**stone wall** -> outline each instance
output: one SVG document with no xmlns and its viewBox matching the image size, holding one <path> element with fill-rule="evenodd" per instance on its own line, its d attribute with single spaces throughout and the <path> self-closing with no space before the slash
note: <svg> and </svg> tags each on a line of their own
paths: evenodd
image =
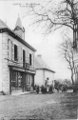
<svg viewBox="0 0 78 120">
<path fill-rule="evenodd" d="M 2 33 L 2 91 L 4 91 L 7 95 L 10 91 L 10 86 L 9 88 L 10 84 L 10 74 L 8 64 L 8 59 L 7 61 L 8 57 L 8 46 L 7 41 L 8 37 L 7 33 Z"/>
<path fill-rule="evenodd" d="M 2 34 L 0 32 L 0 91 L 2 91 Z"/>
<path fill-rule="evenodd" d="M 0 91 L 2 91 L 6 93 L 7 94 L 9 94 L 10 90 L 10 72 L 8 64 L 9 65 L 13 65 L 21 67 L 23 67 L 23 48 L 26 52 L 26 63 L 29 63 L 29 54 L 32 54 L 33 57 L 32 62 L 32 66 L 31 64 L 30 69 L 34 70 L 34 52 L 30 49 L 15 39 L 6 33 L 0 33 Z M 18 47 L 18 60 L 16 63 L 14 60 L 14 45 L 15 43 Z"/>
<path fill-rule="evenodd" d="M 25 50 L 25 54 L 26 58 L 24 59 L 26 59 L 26 63 L 29 63 L 29 54 L 32 54 L 32 66 L 31 64 L 30 69 L 32 69 L 33 71 L 34 67 L 34 52 L 30 49 L 15 39 L 10 36 L 8 36 L 9 52 L 9 64 L 13 64 L 14 66 L 14 64 L 19 65 L 17 66 L 23 67 L 23 50 Z M 14 62 L 14 44 L 18 46 L 18 61 L 15 63 Z"/>
</svg>

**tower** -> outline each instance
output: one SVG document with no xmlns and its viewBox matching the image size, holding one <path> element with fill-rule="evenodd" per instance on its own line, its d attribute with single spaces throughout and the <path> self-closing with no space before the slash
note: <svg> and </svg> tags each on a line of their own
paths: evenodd
<svg viewBox="0 0 78 120">
<path fill-rule="evenodd" d="M 24 41 L 25 39 L 25 30 L 23 26 L 22 27 L 22 23 L 20 17 L 18 16 L 15 27 L 14 32 L 20 36 Z"/>
</svg>

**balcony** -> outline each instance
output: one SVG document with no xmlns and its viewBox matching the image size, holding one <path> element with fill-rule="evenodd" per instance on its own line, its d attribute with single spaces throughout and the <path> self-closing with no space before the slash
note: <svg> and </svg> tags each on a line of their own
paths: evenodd
<svg viewBox="0 0 78 120">
<path fill-rule="evenodd" d="M 30 64 L 26 63 L 23 63 L 23 68 L 27 70 L 31 69 L 30 68 Z"/>
</svg>

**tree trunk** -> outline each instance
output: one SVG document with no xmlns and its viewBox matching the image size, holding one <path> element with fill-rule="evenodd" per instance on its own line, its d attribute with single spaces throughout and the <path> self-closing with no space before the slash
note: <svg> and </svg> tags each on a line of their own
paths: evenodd
<svg viewBox="0 0 78 120">
<path fill-rule="evenodd" d="M 75 81 L 73 87 L 73 92 L 76 93 L 78 92 L 78 85 L 77 81 L 78 79 L 78 75 L 75 79 Z M 76 72 L 76 74 L 77 74 L 77 73 Z"/>
<path fill-rule="evenodd" d="M 72 85 L 74 85 L 74 78 L 73 69 L 71 69 L 71 75 Z"/>
<path fill-rule="evenodd" d="M 76 91 L 74 80 L 74 76 L 73 78 L 74 74 L 72 68 L 71 71 L 71 77 L 72 83 L 73 93 L 77 92 Z"/>
</svg>

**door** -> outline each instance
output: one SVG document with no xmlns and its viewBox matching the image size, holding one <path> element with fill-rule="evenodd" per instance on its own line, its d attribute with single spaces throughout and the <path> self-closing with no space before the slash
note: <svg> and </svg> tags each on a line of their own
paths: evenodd
<svg viewBox="0 0 78 120">
<path fill-rule="evenodd" d="M 12 92 L 18 90 L 22 90 L 22 74 L 19 72 L 11 70 L 10 75 L 10 91 Z"/>
</svg>

